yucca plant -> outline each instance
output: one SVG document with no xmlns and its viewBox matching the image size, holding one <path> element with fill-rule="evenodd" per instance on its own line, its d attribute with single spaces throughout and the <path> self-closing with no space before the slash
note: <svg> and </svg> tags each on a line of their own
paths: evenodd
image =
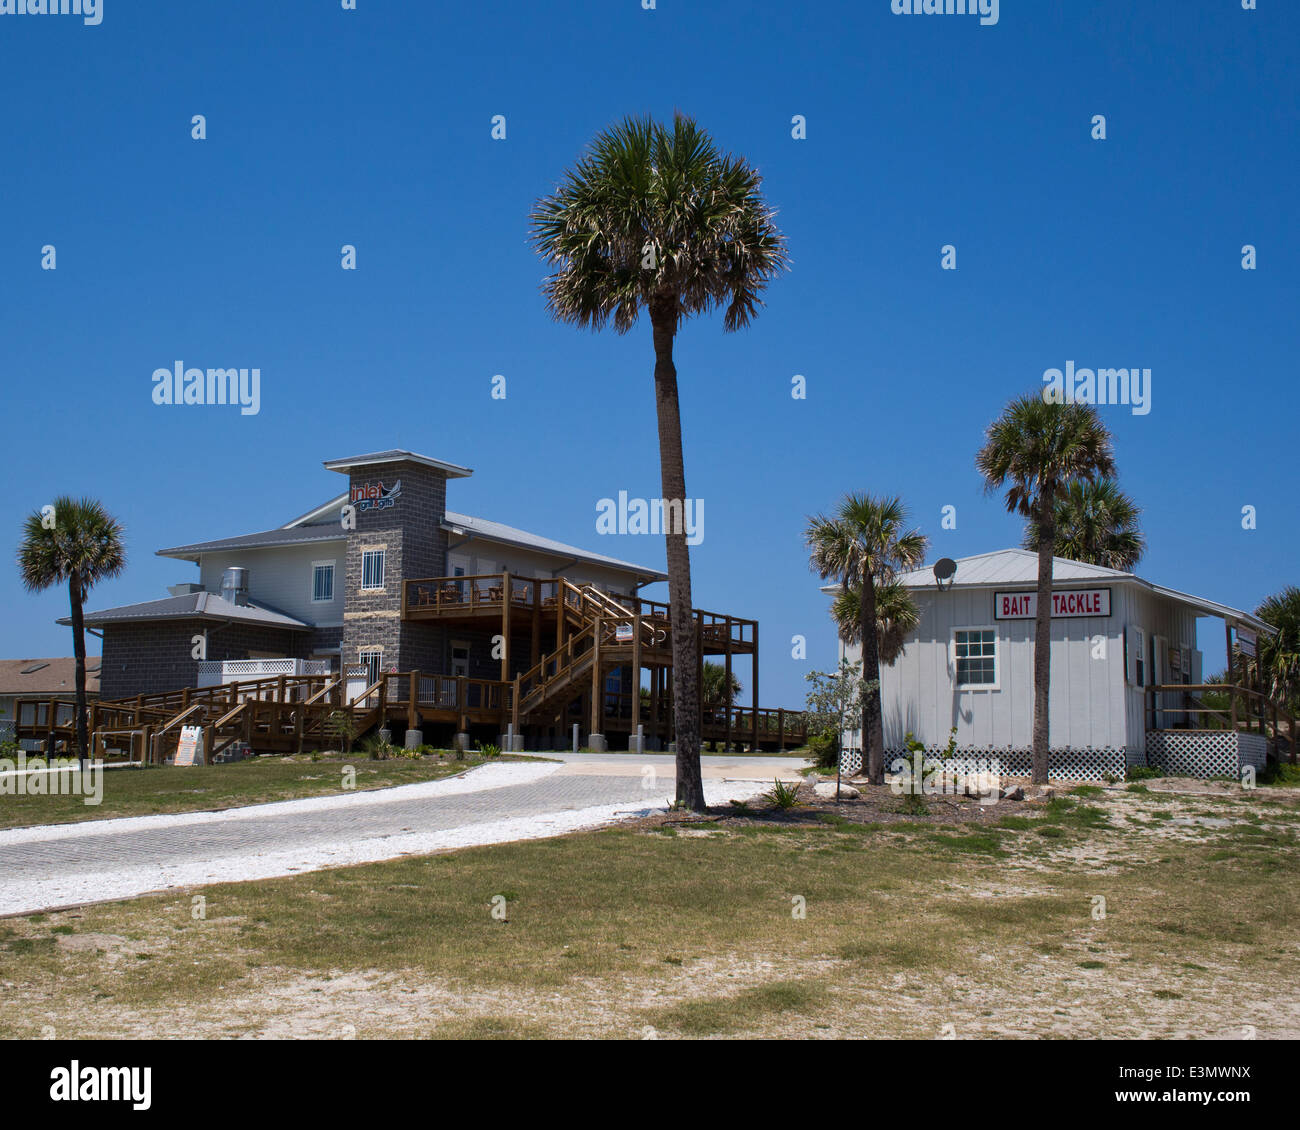
<svg viewBox="0 0 1300 1130">
<path fill-rule="evenodd" d="M 799 785 L 795 782 L 786 783 L 774 778 L 773 788 L 766 793 L 765 797 L 771 802 L 772 806 L 780 810 L 788 810 L 799 805 L 798 796 Z"/>
<path fill-rule="evenodd" d="M 17 562 L 22 583 L 29 592 L 42 591 L 62 583 L 68 587 L 75 662 L 75 737 L 78 757 L 84 769 L 88 754 L 84 606 L 91 588 L 100 581 L 119 575 L 125 567 L 123 528 L 97 499 L 59 496 L 46 511 L 36 511 L 25 517 L 17 553 Z"/>
<path fill-rule="evenodd" d="M 695 121 L 678 113 L 670 126 L 632 116 L 599 134 L 552 194 L 539 200 L 531 215 L 532 242 L 552 272 L 542 288 L 554 319 L 597 331 L 611 325 L 620 335 L 634 328 L 643 310 L 650 320 L 655 357 L 654 388 L 665 512 L 685 515 L 686 489 L 674 341 L 682 320 L 722 308 L 724 331 L 741 330 L 757 315 L 763 290 L 788 265 L 784 241 L 760 192 L 761 176 L 745 159 L 723 153 Z M 683 522 L 669 522 L 665 531 L 672 645 L 677 799 L 684 807 L 702 811 L 704 798 L 699 756 L 701 710 L 698 644 L 693 619 L 689 554 Z"/>
<path fill-rule="evenodd" d="M 986 494 L 1005 488 L 1006 509 L 1035 522 L 1037 534 L 1037 588 L 1035 624 L 1032 771 L 1034 784 L 1048 783 L 1049 737 L 1051 602 L 1057 507 L 1075 481 L 1095 481 L 1115 474 L 1111 437 L 1095 408 L 1088 404 L 1044 400 L 1043 395 L 1029 394 L 1012 401 L 987 429 L 985 443 L 976 454 L 976 465 L 984 479 Z"/>
</svg>

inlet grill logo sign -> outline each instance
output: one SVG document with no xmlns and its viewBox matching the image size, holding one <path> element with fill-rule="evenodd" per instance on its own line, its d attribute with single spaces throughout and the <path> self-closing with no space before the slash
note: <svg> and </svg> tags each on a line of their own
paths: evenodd
<svg viewBox="0 0 1300 1130">
<path fill-rule="evenodd" d="M 387 489 L 382 482 L 355 485 L 351 487 L 350 500 L 359 512 L 390 509 L 394 507 L 401 493 L 401 481 L 400 479 Z"/>
<path fill-rule="evenodd" d="M 67 15 L 82 16 L 84 25 L 97 26 L 103 22 L 103 0 L 0 0 L 0 15 Z"/>
</svg>

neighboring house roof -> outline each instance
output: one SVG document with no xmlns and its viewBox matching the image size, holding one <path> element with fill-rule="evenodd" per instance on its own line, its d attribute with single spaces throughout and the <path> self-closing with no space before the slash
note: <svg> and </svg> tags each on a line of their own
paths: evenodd
<svg viewBox="0 0 1300 1130">
<path fill-rule="evenodd" d="M 1150 582 L 1130 572 L 1054 557 L 1053 562 L 1053 584 L 1131 583 L 1154 593 L 1196 609 L 1203 614 L 1230 620 L 1270 635 L 1277 631 L 1252 613 Z M 1031 550 L 1012 548 L 956 559 L 957 569 L 953 579 L 952 588 L 990 588 L 1000 586 L 1033 587 L 1037 582 L 1037 554 Z M 914 589 L 934 589 L 936 582 L 931 565 L 899 574 L 898 580 L 906 587 Z M 821 590 L 827 593 L 838 592 L 840 585 L 829 585 Z"/>
<path fill-rule="evenodd" d="M 75 657 L 58 657 L 53 658 L 19 659 L 0 660 L 0 696 L 36 696 L 50 694 L 65 694 L 75 690 Z M 86 690 L 88 694 L 98 694 L 101 663 L 100 656 L 86 656 Z"/>
<path fill-rule="evenodd" d="M 449 478 L 470 477 L 473 473 L 471 469 L 426 456 L 399 449 L 390 449 L 384 451 L 325 461 L 323 465 L 326 469 L 344 472 L 360 467 L 407 462 L 431 467 L 442 472 Z"/>
<path fill-rule="evenodd" d="M 158 555 L 196 561 L 201 554 L 231 550 L 279 547 L 344 540 L 345 535 L 337 521 L 337 510 L 346 503 L 348 496 L 346 492 L 294 519 L 283 528 L 156 551 Z M 442 525 L 447 531 L 547 554 L 570 561 L 599 565 L 634 573 L 645 581 L 667 580 L 665 572 L 589 551 L 491 520 L 447 511 Z"/>
<path fill-rule="evenodd" d="M 201 591 L 156 600 L 85 613 L 84 621 L 87 626 L 98 627 L 117 623 L 196 619 L 239 622 L 295 630 L 309 630 L 310 625 L 264 605 L 237 605 L 224 600 L 219 594 Z M 69 618 L 62 618 L 58 623 L 69 624 Z"/>
</svg>

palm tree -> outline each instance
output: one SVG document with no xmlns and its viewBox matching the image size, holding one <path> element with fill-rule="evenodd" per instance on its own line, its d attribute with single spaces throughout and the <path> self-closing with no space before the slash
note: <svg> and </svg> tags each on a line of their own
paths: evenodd
<svg viewBox="0 0 1300 1130">
<path fill-rule="evenodd" d="M 1261 632 L 1258 642 L 1258 662 L 1263 684 L 1278 703 L 1291 709 L 1300 698 L 1300 587 L 1288 586 L 1268 597 L 1258 606 L 1255 613 L 1257 617 L 1277 629 L 1277 634 L 1270 637 Z"/>
<path fill-rule="evenodd" d="M 877 592 L 886 590 L 899 571 L 917 567 L 923 560 L 928 540 L 917 530 L 904 530 L 908 512 L 900 499 L 850 493 L 844 497 L 833 517 L 818 514 L 808 519 L 804 539 L 810 551 L 810 566 L 823 579 L 839 579 L 843 592 L 857 594 L 864 678 L 870 685 L 862 705 L 862 730 L 864 737 L 865 768 L 872 783 L 884 783 L 884 744 L 879 675 L 881 659 L 881 642 L 878 630 Z"/>
<path fill-rule="evenodd" d="M 784 238 L 774 224 L 774 213 L 760 196 L 761 176 L 744 159 L 722 153 L 693 120 L 678 114 L 670 127 L 645 118 L 629 118 L 599 134 L 552 194 L 538 201 L 530 217 L 533 244 L 552 272 L 542 287 L 554 319 L 597 331 L 611 323 L 619 334 L 633 329 L 644 307 L 650 321 L 655 358 L 654 381 L 664 512 L 679 518 L 665 523 L 672 649 L 676 758 L 676 800 L 682 806 L 702 811 L 704 800 L 699 757 L 700 727 L 699 648 L 693 616 L 689 554 L 684 523 L 686 492 L 674 340 L 682 319 L 724 307 L 724 331 L 745 328 L 757 314 L 763 289 L 788 265 Z"/>
<path fill-rule="evenodd" d="M 725 665 L 706 661 L 703 665 L 703 676 L 701 692 L 702 704 L 705 709 L 720 710 L 734 704 L 735 700 L 743 691 L 743 685 L 733 672 L 728 683 Z"/>
<path fill-rule="evenodd" d="M 1044 784 L 1048 782 L 1051 598 L 1057 506 L 1075 480 L 1091 481 L 1115 475 L 1111 437 L 1092 404 L 1046 401 L 1042 395 L 1029 394 L 1011 402 L 987 430 L 985 443 L 976 456 L 976 466 L 984 478 L 986 494 L 1006 487 L 1006 508 L 1036 522 L 1038 554 L 1034 665 L 1034 704 L 1032 740 L 1033 783 Z"/>
<path fill-rule="evenodd" d="M 84 768 L 88 753 L 85 656 L 84 603 L 91 588 L 101 580 L 119 575 L 125 566 L 122 526 L 96 499 L 59 497 L 52 503 L 52 513 L 37 511 L 25 518 L 17 558 L 21 581 L 28 591 L 37 592 L 65 582 L 68 586 L 74 642 L 76 711 L 75 728 L 78 756 Z"/>
<path fill-rule="evenodd" d="M 907 588 L 897 578 L 875 585 L 876 619 L 879 663 L 891 667 L 903 652 L 906 640 L 919 625 L 919 612 Z M 832 603 L 831 614 L 838 627 L 841 639 L 852 645 L 860 645 L 862 628 L 861 611 L 861 597 L 858 591 L 841 589 Z"/>
<path fill-rule="evenodd" d="M 1094 481 L 1076 480 L 1069 483 L 1065 493 L 1057 502 L 1055 516 L 1056 530 L 1054 556 L 1130 572 L 1141 559 L 1145 549 L 1145 542 L 1139 526 L 1140 510 L 1113 478 L 1103 477 Z M 1038 529 L 1036 519 L 1032 516 L 1027 520 L 1023 546 L 1034 551 L 1038 548 Z"/>
</svg>

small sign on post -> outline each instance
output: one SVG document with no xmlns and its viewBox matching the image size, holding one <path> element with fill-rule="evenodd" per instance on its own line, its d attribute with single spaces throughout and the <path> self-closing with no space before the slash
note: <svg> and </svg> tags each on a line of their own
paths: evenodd
<svg viewBox="0 0 1300 1130">
<path fill-rule="evenodd" d="M 1238 650 L 1244 655 L 1255 658 L 1257 651 L 1257 635 L 1255 631 L 1240 627 L 1236 627 L 1236 639 Z"/>
<path fill-rule="evenodd" d="M 203 733 L 203 726 L 182 726 L 176 754 L 172 763 L 177 766 L 191 766 L 204 764 Z"/>
</svg>

